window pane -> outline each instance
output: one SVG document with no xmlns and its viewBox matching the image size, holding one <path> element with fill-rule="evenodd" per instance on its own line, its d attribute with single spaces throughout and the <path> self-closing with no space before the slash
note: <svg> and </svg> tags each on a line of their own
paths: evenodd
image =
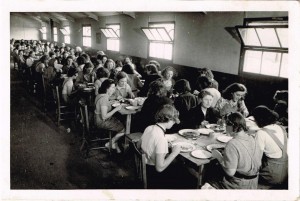
<svg viewBox="0 0 300 201">
<path fill-rule="evenodd" d="M 83 37 L 83 46 L 91 47 L 91 37 Z"/>
<path fill-rule="evenodd" d="M 66 34 L 70 34 L 70 28 L 71 27 L 67 26 L 63 28 L 66 30 Z"/>
<path fill-rule="evenodd" d="M 46 27 L 42 27 L 42 33 L 46 33 L 47 29 L 46 31 Z"/>
<path fill-rule="evenodd" d="M 87 27 L 83 27 L 83 36 L 91 36 L 91 27 L 89 26 L 85 26 Z"/>
<path fill-rule="evenodd" d="M 70 44 L 70 36 L 66 35 L 68 36 L 64 36 L 64 42 L 68 44 Z"/>
<path fill-rule="evenodd" d="M 157 30 L 164 41 L 171 41 L 170 37 L 169 36 L 166 32 L 165 29 L 157 29 Z"/>
<path fill-rule="evenodd" d="M 288 29 L 286 28 L 276 28 L 277 33 L 279 37 L 280 42 L 282 46 L 282 47 L 287 48 L 288 48 Z"/>
<path fill-rule="evenodd" d="M 54 41 L 57 42 L 57 35 L 54 35 Z"/>
<path fill-rule="evenodd" d="M 106 25 L 107 28 L 110 28 L 114 30 L 118 37 L 120 37 L 120 25 Z"/>
<path fill-rule="evenodd" d="M 171 60 L 172 58 L 172 52 L 173 46 L 172 44 L 156 43 L 150 43 L 149 49 L 150 47 L 149 56 L 152 57 L 161 58 Z"/>
<path fill-rule="evenodd" d="M 107 29 L 110 34 L 111 37 L 119 38 L 118 37 L 114 31 L 113 29 Z"/>
<path fill-rule="evenodd" d="M 108 39 L 107 42 L 107 49 L 113 51 L 119 51 L 119 40 L 113 39 Z"/>
<path fill-rule="evenodd" d="M 175 30 L 174 26 L 175 27 L 174 23 L 167 23 L 163 24 L 160 23 L 156 24 L 150 24 L 149 27 L 164 27 L 168 33 L 171 39 L 174 40 L 174 28 Z"/>
<path fill-rule="evenodd" d="M 271 52 L 263 52 L 263 57 L 262 61 L 261 74 L 277 76 L 279 75 L 279 69 L 281 57 L 281 53 Z"/>
<path fill-rule="evenodd" d="M 170 60 L 172 59 L 172 49 L 173 45 L 171 44 L 164 44 L 164 58 Z"/>
<path fill-rule="evenodd" d="M 55 26 L 53 29 L 53 33 L 56 34 L 57 34 L 57 28 Z"/>
<path fill-rule="evenodd" d="M 260 69 L 261 61 L 262 52 L 258 51 L 251 51 L 247 50 L 245 54 L 244 64 L 243 71 L 245 72 L 256 73 L 260 73 Z"/>
<path fill-rule="evenodd" d="M 276 35 L 275 30 L 274 28 L 256 28 L 258 35 L 262 44 L 262 46 L 273 47 L 280 47 L 278 39 Z"/>
<path fill-rule="evenodd" d="M 44 32 L 42 35 L 43 40 L 46 40 L 46 34 Z"/>
<path fill-rule="evenodd" d="M 105 36 L 106 37 L 110 37 L 110 33 L 106 31 L 108 30 L 105 29 L 101 29 L 101 30 Z"/>
<path fill-rule="evenodd" d="M 280 73 L 280 77 L 283 77 L 288 78 L 288 55 L 287 53 L 283 53 L 282 56 L 281 68 Z"/>
<path fill-rule="evenodd" d="M 256 46 L 261 46 L 261 44 L 260 43 L 257 35 L 254 28 L 240 28 L 238 29 L 241 35 L 245 45 Z"/>
<path fill-rule="evenodd" d="M 154 40 L 154 37 L 151 33 L 149 29 L 142 29 L 149 40 Z"/>
<path fill-rule="evenodd" d="M 150 31 L 154 37 L 154 40 L 160 41 L 164 41 L 163 40 L 159 34 L 157 30 L 158 29 L 150 29 Z"/>
</svg>

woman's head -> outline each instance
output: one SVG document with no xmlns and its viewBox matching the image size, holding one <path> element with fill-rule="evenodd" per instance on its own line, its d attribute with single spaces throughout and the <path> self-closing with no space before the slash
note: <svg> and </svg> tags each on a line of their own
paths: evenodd
<svg viewBox="0 0 300 201">
<path fill-rule="evenodd" d="M 201 106 L 205 108 L 210 108 L 212 104 L 213 99 L 213 95 L 209 92 L 205 90 L 202 90 L 198 95 L 198 99 L 201 100 Z"/>
<path fill-rule="evenodd" d="M 235 102 L 240 100 L 243 99 L 247 92 L 247 88 L 242 84 L 238 83 L 234 83 L 230 85 L 223 91 L 223 98 L 228 99 L 226 100 L 231 100 L 235 101 Z"/>
<path fill-rule="evenodd" d="M 207 68 L 200 68 L 198 72 L 199 72 L 201 78 L 202 77 L 206 77 L 210 80 L 213 80 L 214 78 L 214 76 L 211 70 Z"/>
<path fill-rule="evenodd" d="M 196 88 L 199 92 L 200 91 L 207 88 L 211 87 L 212 83 L 210 79 L 209 81 L 209 78 L 201 76 L 197 78 L 196 84 Z"/>
<path fill-rule="evenodd" d="M 151 82 L 149 86 L 148 96 L 154 95 L 160 97 L 166 97 L 167 95 L 167 90 L 164 84 L 161 80 L 156 80 L 152 82 Z"/>
<path fill-rule="evenodd" d="M 145 68 L 147 72 L 147 74 L 158 74 L 158 70 L 156 66 L 153 64 L 147 64 L 145 67 Z"/>
<path fill-rule="evenodd" d="M 115 84 L 113 80 L 111 79 L 106 79 L 101 85 L 98 91 L 99 94 L 103 94 L 107 93 L 108 95 L 112 95 L 114 93 L 115 89 Z"/>
<path fill-rule="evenodd" d="M 101 67 L 98 69 L 97 69 L 96 73 L 97 79 L 104 78 L 108 78 L 110 74 L 109 70 L 105 68 Z"/>
<path fill-rule="evenodd" d="M 115 62 L 111 59 L 107 59 L 105 63 L 104 64 L 104 68 L 107 68 L 109 70 L 115 69 Z"/>
<path fill-rule="evenodd" d="M 128 74 L 134 74 L 134 70 L 132 65 L 130 64 L 126 64 L 122 67 L 122 71 Z"/>
<path fill-rule="evenodd" d="M 160 69 L 160 63 L 155 60 L 151 60 L 150 59 L 149 64 L 154 64 L 159 71 Z"/>
<path fill-rule="evenodd" d="M 132 63 L 132 58 L 128 56 L 126 56 L 124 60 L 124 64 L 128 64 Z"/>
<path fill-rule="evenodd" d="M 167 105 L 163 105 L 157 112 L 155 116 L 155 122 L 158 123 L 166 123 L 172 121 L 171 125 L 168 127 L 171 128 L 175 123 L 179 124 L 180 122 L 179 117 L 179 113 L 175 108 L 175 107 L 169 104 L 165 104 Z"/>
<path fill-rule="evenodd" d="M 93 68 L 91 64 L 90 63 L 86 63 L 83 68 L 83 74 L 91 74 L 93 70 Z"/>
<path fill-rule="evenodd" d="M 76 70 L 77 69 L 72 67 L 68 70 L 67 75 L 69 77 L 73 77 L 73 76 L 77 77 L 78 73 L 78 71 Z"/>
<path fill-rule="evenodd" d="M 170 66 L 167 67 L 163 70 L 161 74 L 162 74 L 163 78 L 169 80 L 176 76 L 176 72 L 174 68 Z"/>
<path fill-rule="evenodd" d="M 48 60 L 49 60 L 49 56 L 45 55 L 43 55 L 40 59 L 39 61 L 42 63 L 47 64 Z"/>
<path fill-rule="evenodd" d="M 86 59 L 84 57 L 80 56 L 79 56 L 76 61 L 78 65 L 82 65 L 86 63 Z"/>
<path fill-rule="evenodd" d="M 284 103 L 288 104 L 288 91 L 286 90 L 277 90 L 274 95 L 273 99 L 275 103 L 286 102 Z"/>
<path fill-rule="evenodd" d="M 190 84 L 188 80 L 184 79 L 181 79 L 177 81 L 174 86 L 174 90 L 179 93 L 181 94 L 182 93 L 190 92 L 191 90 Z"/>
<path fill-rule="evenodd" d="M 247 128 L 245 119 L 241 113 L 237 112 L 233 113 L 231 113 L 227 118 L 226 123 L 227 127 L 226 129 L 227 131 L 231 131 L 231 129 L 233 133 L 236 133 L 241 131 L 245 131 L 249 130 Z"/>
<path fill-rule="evenodd" d="M 259 105 L 261 106 L 257 106 L 253 111 L 252 114 L 256 122 L 259 127 L 263 127 L 274 123 L 276 122 L 278 118 L 278 114 L 275 112 L 271 110 L 266 106 L 262 105 Z"/>
<path fill-rule="evenodd" d="M 121 71 L 122 72 L 118 72 L 115 78 L 116 78 L 116 82 L 119 87 L 124 87 L 126 85 L 127 81 L 127 75 L 126 73 Z"/>
</svg>

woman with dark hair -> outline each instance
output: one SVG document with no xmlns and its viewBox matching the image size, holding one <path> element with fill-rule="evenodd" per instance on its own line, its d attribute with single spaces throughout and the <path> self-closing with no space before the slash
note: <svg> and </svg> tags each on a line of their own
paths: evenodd
<svg viewBox="0 0 300 201">
<path fill-rule="evenodd" d="M 177 73 L 173 67 L 169 66 L 165 68 L 161 73 L 162 77 L 162 80 L 164 84 L 165 85 L 168 92 L 168 95 L 171 95 L 173 92 L 173 87 L 175 83 L 175 80 L 172 78 L 177 76 Z"/>
<path fill-rule="evenodd" d="M 74 68 L 70 68 L 67 73 L 67 79 L 64 80 L 62 87 L 62 97 L 65 102 L 66 103 L 72 105 L 73 105 L 77 104 L 79 99 L 78 96 L 77 90 L 75 90 L 74 84 L 74 80 L 76 79 L 78 75 L 78 71 Z"/>
<path fill-rule="evenodd" d="M 194 128 L 198 128 L 202 126 L 204 126 L 209 123 L 217 123 L 217 122 L 220 117 L 219 112 L 210 106 L 212 106 L 213 96 L 211 93 L 205 90 L 202 90 L 198 95 L 198 97 L 200 104 L 198 105 L 193 109 L 191 111 L 188 115 L 188 117 L 191 123 L 191 127 Z"/>
<path fill-rule="evenodd" d="M 216 104 L 215 108 L 219 111 L 221 116 L 225 116 L 231 113 L 236 112 L 240 112 L 244 117 L 248 117 L 249 113 L 244 101 L 244 98 L 247 92 L 247 88 L 242 84 L 238 83 L 234 83 L 230 85 L 223 91 L 222 96 Z"/>
<path fill-rule="evenodd" d="M 143 97 L 147 96 L 149 88 L 150 83 L 151 83 L 156 80 L 162 77 L 158 74 L 158 72 L 157 67 L 153 64 L 148 64 L 145 66 L 146 74 L 144 85 L 139 93 L 139 96 Z"/>
<path fill-rule="evenodd" d="M 214 76 L 211 70 L 207 68 L 200 68 L 198 72 L 199 72 L 200 76 L 199 74 L 199 77 L 206 77 L 210 80 L 211 84 L 211 88 L 212 87 L 218 90 L 219 83 L 218 85 L 218 83 L 215 79 L 214 81 Z"/>
<path fill-rule="evenodd" d="M 179 115 L 180 123 L 178 127 L 181 128 L 189 128 L 191 125 L 190 117 L 191 119 L 189 112 L 191 109 L 197 106 L 197 97 L 194 95 L 190 93 L 191 89 L 190 86 L 189 81 L 185 79 L 181 79 L 176 82 L 174 86 L 174 90 L 178 95 L 179 96 L 175 97 L 174 104 L 175 108 L 179 111 Z"/>
<path fill-rule="evenodd" d="M 134 70 L 131 64 L 126 64 L 122 67 L 122 71 L 126 73 L 128 78 L 128 83 L 131 88 L 134 95 L 137 96 L 137 94 L 139 91 L 143 86 L 143 84 L 139 78 L 134 72 Z"/>
<path fill-rule="evenodd" d="M 94 74 L 92 73 L 93 69 L 93 67 L 90 63 L 86 63 L 83 69 L 83 83 L 94 83 Z"/>
<path fill-rule="evenodd" d="M 130 64 L 132 66 L 134 73 L 134 75 L 135 73 L 137 77 L 141 78 L 143 76 L 139 75 L 141 74 L 136 71 L 136 67 L 134 63 L 132 62 L 132 58 L 128 56 L 126 56 L 123 63 L 125 64 L 123 65 L 128 64 Z"/>
<path fill-rule="evenodd" d="M 257 124 L 261 129 L 257 131 L 256 135 L 258 143 L 260 147 L 264 154 L 262 162 L 262 166 L 260 172 L 260 181 L 264 184 L 271 186 L 276 185 L 287 185 L 288 175 L 288 165 L 287 142 L 287 134 L 284 128 L 276 124 L 278 114 L 265 106 L 257 106 L 253 111 L 253 116 Z"/>
<path fill-rule="evenodd" d="M 257 189 L 258 183 L 258 174 L 261 163 L 262 152 L 256 140 L 251 136 L 247 133 L 247 129 L 245 120 L 242 114 L 238 112 L 229 115 L 227 119 L 227 126 L 226 130 L 233 138 L 226 145 L 224 149 L 223 155 L 217 150 L 212 150 L 212 156 L 217 159 L 219 163 L 224 171 L 224 175 L 221 181 L 210 181 L 201 188 L 204 189 L 208 189 L 212 188 L 221 189 Z"/>
<path fill-rule="evenodd" d="M 104 81 L 105 80 L 109 78 L 110 73 L 108 69 L 101 67 L 96 71 L 96 78 L 97 78 L 94 84 L 95 88 L 95 95 L 98 95 L 98 90 L 101 86 Z"/>
<path fill-rule="evenodd" d="M 148 97 L 146 99 L 142 107 L 140 112 L 136 114 L 134 119 L 132 128 L 136 130 L 136 131 L 143 132 L 146 127 L 155 123 L 154 121 L 154 117 L 159 108 L 166 104 L 173 104 L 172 100 L 167 97 L 167 92 L 164 84 L 160 80 L 156 80 L 151 83 L 149 87 Z"/>
<path fill-rule="evenodd" d="M 110 79 L 106 79 L 102 84 L 98 91 L 99 94 L 96 96 L 95 101 L 94 122 L 96 127 L 99 128 L 105 129 L 117 132 L 117 133 L 112 139 L 112 148 L 115 149 L 119 154 L 121 151 L 117 143 L 118 139 L 122 137 L 124 134 L 124 127 L 122 123 L 116 118 L 113 115 L 118 111 L 122 109 L 122 105 L 117 106 L 113 110 L 112 106 L 112 102 L 110 101 L 109 100 L 111 95 L 114 93 L 115 89 L 115 85 L 114 81 Z M 109 147 L 109 142 L 105 146 Z"/>
<path fill-rule="evenodd" d="M 279 115 L 278 122 L 282 125 L 286 127 L 288 126 L 288 91 L 286 90 L 277 90 L 274 95 L 273 99 L 275 103 L 274 110 Z"/>
</svg>

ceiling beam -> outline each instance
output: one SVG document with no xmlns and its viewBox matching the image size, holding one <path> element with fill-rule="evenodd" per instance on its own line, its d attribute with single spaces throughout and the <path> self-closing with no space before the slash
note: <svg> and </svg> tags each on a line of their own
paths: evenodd
<svg viewBox="0 0 300 201">
<path fill-rule="evenodd" d="M 98 15 L 95 14 L 91 12 L 83 12 L 86 16 L 93 19 L 97 21 L 99 21 L 99 19 Z"/>
<path fill-rule="evenodd" d="M 46 23 L 45 22 L 45 21 L 35 16 L 31 13 L 28 13 L 26 12 L 21 14 L 25 15 L 28 16 L 28 17 L 37 21 L 41 23 L 42 24 Z"/>
<path fill-rule="evenodd" d="M 58 18 L 70 21 L 71 22 L 75 22 L 75 19 L 74 18 L 70 16 L 65 13 L 61 12 L 52 12 L 51 14 L 57 17 Z"/>
<path fill-rule="evenodd" d="M 118 13 L 123 14 L 129 16 L 134 19 L 136 18 L 135 13 L 136 12 L 120 12 Z"/>
<path fill-rule="evenodd" d="M 49 21 L 50 21 L 50 19 L 59 24 L 61 24 L 61 20 L 57 18 L 56 17 L 51 15 L 50 13 L 42 12 L 39 13 L 39 12 L 34 13 L 40 16 L 40 17 L 45 18 Z"/>
</svg>

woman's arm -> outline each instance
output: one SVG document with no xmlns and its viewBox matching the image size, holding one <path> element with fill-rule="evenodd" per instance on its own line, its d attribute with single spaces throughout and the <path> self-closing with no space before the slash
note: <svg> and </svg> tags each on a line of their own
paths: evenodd
<svg viewBox="0 0 300 201">
<path fill-rule="evenodd" d="M 157 171 L 160 172 L 161 172 L 167 168 L 170 164 L 176 157 L 179 153 L 180 153 L 181 149 L 180 145 L 177 145 L 172 148 L 172 153 L 165 157 L 167 155 L 163 153 L 159 154 L 156 154 L 156 159 L 155 166 Z"/>
<path fill-rule="evenodd" d="M 120 106 L 114 108 L 114 109 L 109 112 L 106 110 L 108 110 L 108 106 L 103 105 L 102 107 L 101 105 L 101 116 L 103 120 L 105 120 L 111 117 L 111 115 L 112 117 L 114 113 L 118 111 L 122 108 L 122 105 L 118 105 Z"/>
</svg>

